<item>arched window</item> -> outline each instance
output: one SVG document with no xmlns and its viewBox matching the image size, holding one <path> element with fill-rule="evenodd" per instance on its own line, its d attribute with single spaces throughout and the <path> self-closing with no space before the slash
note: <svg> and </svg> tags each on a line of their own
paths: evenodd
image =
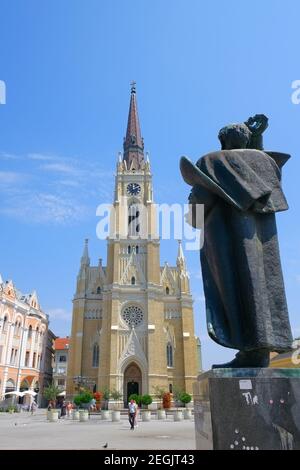
<svg viewBox="0 0 300 470">
<path fill-rule="evenodd" d="M 169 287 L 166 287 L 166 295 L 169 295 Z"/>
<path fill-rule="evenodd" d="M 173 393 L 173 385 L 171 384 L 169 384 L 169 393 Z"/>
<path fill-rule="evenodd" d="M 137 255 L 139 252 L 139 246 L 136 246 L 135 249 Z"/>
<path fill-rule="evenodd" d="M 98 295 L 101 294 L 101 288 L 99 285 L 97 288 L 97 293 Z"/>
<path fill-rule="evenodd" d="M 39 327 L 36 328 L 35 342 L 37 342 L 38 341 Z"/>
<path fill-rule="evenodd" d="M 131 252 L 131 246 L 128 246 L 127 251 L 128 254 L 132 253 Z"/>
<path fill-rule="evenodd" d="M 29 340 L 32 336 L 32 327 L 30 324 L 28 331 L 28 338 Z"/>
<path fill-rule="evenodd" d="M 3 333 L 6 333 L 7 331 L 7 326 L 8 324 L 7 320 L 7 316 L 4 316 L 3 323 Z"/>
<path fill-rule="evenodd" d="M 98 344 L 94 344 L 93 349 L 92 366 L 93 367 L 98 367 L 99 365 L 99 346 Z"/>
<path fill-rule="evenodd" d="M 168 343 L 166 348 L 167 358 L 167 367 L 173 367 L 173 348 L 171 344 L 172 343 Z"/>
<path fill-rule="evenodd" d="M 134 276 L 131 278 L 131 285 L 135 285 L 136 284 L 136 280 Z"/>
</svg>

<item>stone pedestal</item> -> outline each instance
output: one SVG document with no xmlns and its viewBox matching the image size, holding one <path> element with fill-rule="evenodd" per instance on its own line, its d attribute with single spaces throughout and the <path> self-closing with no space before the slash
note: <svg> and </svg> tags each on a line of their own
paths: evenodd
<svg viewBox="0 0 300 470">
<path fill-rule="evenodd" d="M 300 369 L 271 369 L 248 368 L 250 369 L 215 369 L 200 375 L 194 385 L 194 406 L 196 441 L 196 449 L 201 450 L 208 449 L 221 450 L 263 450 L 300 449 Z"/>
</svg>

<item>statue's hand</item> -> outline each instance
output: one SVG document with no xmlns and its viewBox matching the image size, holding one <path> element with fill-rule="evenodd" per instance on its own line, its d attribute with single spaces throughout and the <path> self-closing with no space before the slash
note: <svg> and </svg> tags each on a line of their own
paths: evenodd
<svg viewBox="0 0 300 470">
<path fill-rule="evenodd" d="M 255 135 L 260 135 L 267 129 L 268 125 L 268 117 L 263 114 L 257 114 L 254 116 L 249 118 L 245 123 L 254 136 Z"/>
</svg>

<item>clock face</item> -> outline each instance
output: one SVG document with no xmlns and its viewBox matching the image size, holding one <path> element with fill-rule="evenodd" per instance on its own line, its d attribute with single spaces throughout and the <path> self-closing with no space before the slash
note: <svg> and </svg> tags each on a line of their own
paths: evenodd
<svg viewBox="0 0 300 470">
<path fill-rule="evenodd" d="M 127 186 L 127 193 L 131 195 L 138 195 L 141 191 L 141 186 L 137 183 L 129 183 Z"/>
</svg>

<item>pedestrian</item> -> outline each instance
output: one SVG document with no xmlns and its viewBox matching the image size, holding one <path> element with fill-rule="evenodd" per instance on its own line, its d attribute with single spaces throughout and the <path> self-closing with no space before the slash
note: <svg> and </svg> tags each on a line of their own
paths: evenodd
<svg viewBox="0 0 300 470">
<path fill-rule="evenodd" d="M 134 430 L 134 426 L 136 414 L 137 406 L 134 400 L 132 399 L 129 404 L 128 406 L 128 410 L 129 422 L 131 427 L 129 428 L 132 430 Z"/>
<path fill-rule="evenodd" d="M 66 407 L 67 415 L 67 417 L 71 417 L 72 409 L 73 407 L 71 402 L 69 400 Z"/>
<path fill-rule="evenodd" d="M 34 400 L 31 404 L 30 408 L 31 412 L 31 415 L 33 415 L 37 408 L 37 404 Z"/>
<path fill-rule="evenodd" d="M 96 409 L 96 402 L 95 398 L 93 398 L 90 403 L 90 405 L 89 410 L 91 411 L 95 411 Z"/>
<path fill-rule="evenodd" d="M 67 408 L 66 401 L 63 401 L 62 405 L 61 406 L 61 410 L 60 417 L 63 418 L 66 416 Z"/>
<path fill-rule="evenodd" d="M 138 405 L 134 399 L 134 403 L 136 404 L 136 410 L 134 423 L 134 427 L 138 427 L 138 419 L 139 409 Z"/>
</svg>

